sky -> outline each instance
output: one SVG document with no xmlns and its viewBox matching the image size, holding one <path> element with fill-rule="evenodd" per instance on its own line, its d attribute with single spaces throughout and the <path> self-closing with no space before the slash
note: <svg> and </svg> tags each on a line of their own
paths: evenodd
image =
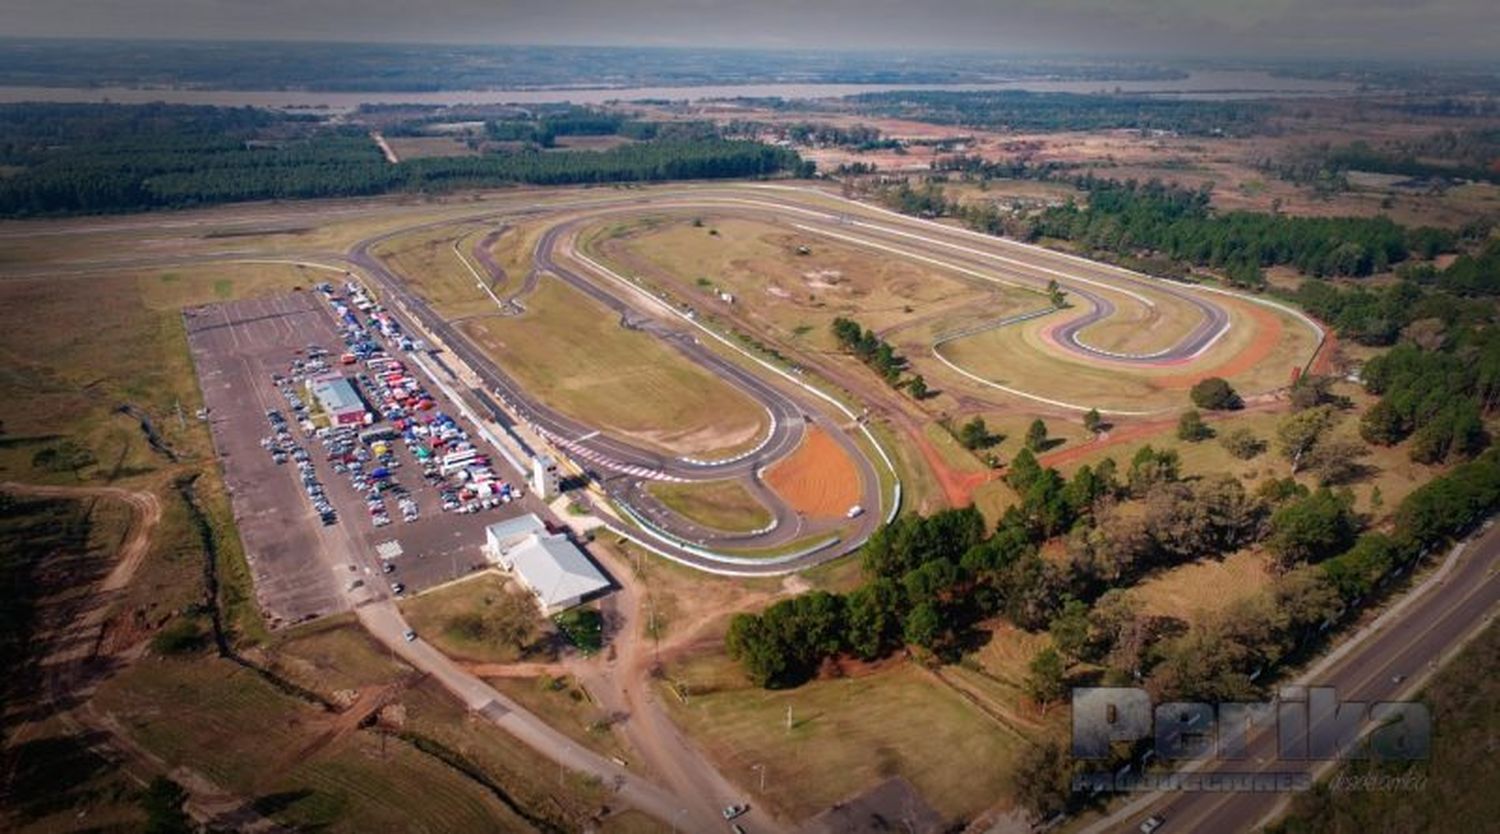
<svg viewBox="0 0 1500 834">
<path fill-rule="evenodd" d="M 1025 53 L 1103 53 L 1121 55 L 1256 58 L 1495 59 L 1500 52 L 1500 16 L 1495 0 L 419 0 L 0 0 L 0 32 L 15 36 L 138 37 L 209 39 L 261 39 L 844 49 L 939 48 Z"/>
</svg>

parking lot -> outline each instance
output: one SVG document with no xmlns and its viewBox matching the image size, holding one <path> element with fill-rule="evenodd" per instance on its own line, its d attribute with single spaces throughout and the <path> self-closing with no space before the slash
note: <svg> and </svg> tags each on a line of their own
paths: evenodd
<svg viewBox="0 0 1500 834">
<path fill-rule="evenodd" d="M 451 402 L 402 357 L 399 322 L 367 318 L 364 311 L 340 314 L 332 303 L 341 293 L 304 292 L 193 308 L 184 315 L 214 437 L 262 609 L 273 628 L 348 609 L 350 601 L 394 592 L 416 593 L 483 567 L 484 526 L 540 507 L 530 497 L 503 500 L 506 491 L 521 492 L 522 474 L 513 471 L 464 423 Z M 334 428 L 307 390 L 307 378 L 334 371 L 349 379 L 379 419 L 369 425 Z M 462 467 L 441 467 L 444 456 L 475 459 Z"/>
</svg>

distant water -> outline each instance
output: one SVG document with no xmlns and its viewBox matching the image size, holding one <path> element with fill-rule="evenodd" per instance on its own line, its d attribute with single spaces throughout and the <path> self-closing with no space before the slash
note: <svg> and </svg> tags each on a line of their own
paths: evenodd
<svg viewBox="0 0 1500 834">
<path fill-rule="evenodd" d="M 365 103 L 443 105 L 466 104 L 532 104 L 567 101 L 577 104 L 600 104 L 608 101 L 644 99 L 681 100 L 745 97 L 822 98 L 906 89 L 969 91 L 1004 90 L 1073 93 L 1119 92 L 1214 100 L 1277 97 L 1331 96 L 1355 92 L 1356 86 L 1348 82 L 1277 77 L 1261 71 L 1197 71 L 1182 79 L 1123 81 L 1053 81 L 1032 79 L 978 84 L 767 84 L 616 88 L 445 91 L 427 93 L 203 90 L 188 88 L 62 88 L 23 86 L 0 86 L 0 103 L 31 101 L 64 102 L 166 103 L 233 106 L 253 106 L 301 109 L 351 110 Z"/>
</svg>

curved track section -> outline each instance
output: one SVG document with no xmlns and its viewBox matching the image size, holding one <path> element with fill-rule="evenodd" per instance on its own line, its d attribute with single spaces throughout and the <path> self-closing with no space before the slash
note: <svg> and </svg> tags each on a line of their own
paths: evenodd
<svg viewBox="0 0 1500 834">
<path fill-rule="evenodd" d="M 387 236 L 359 243 L 348 256 L 482 378 L 486 391 L 587 471 L 634 523 L 631 533 L 644 533 L 652 550 L 701 568 L 734 574 L 784 573 L 834 558 L 858 547 L 899 504 L 899 482 L 891 499 L 882 500 L 879 475 L 865 450 L 849 432 L 862 432 L 894 477 L 891 460 L 848 407 L 746 351 L 671 304 L 577 250 L 577 238 L 585 228 L 607 219 L 653 212 L 711 211 L 766 220 L 838 241 L 942 268 L 977 283 L 999 284 L 1043 293 L 1052 281 L 1088 309 L 1051 329 L 1050 340 L 1057 350 L 1093 360 L 1145 367 L 1189 362 L 1209 350 L 1230 328 L 1230 315 L 1213 297 L 1239 293 L 1174 283 L 1057 252 L 900 215 L 804 188 L 769 185 L 714 185 L 627 196 L 590 196 L 539 207 L 494 212 L 489 221 L 518 216 L 549 219 L 533 251 L 533 267 L 517 287 L 488 251 L 504 229 L 503 225 L 478 240 L 467 255 L 453 248 L 504 316 L 524 311 L 521 300 L 541 280 L 558 279 L 619 317 L 620 325 L 647 333 L 765 407 L 770 417 L 770 430 L 754 449 L 731 458 L 702 460 L 675 457 L 599 430 L 536 399 L 451 324 L 435 313 L 369 250 Z M 843 535 L 830 542 L 826 535 L 838 525 L 809 523 L 760 480 L 762 471 L 796 451 L 812 421 L 839 443 L 859 472 L 861 505 L 871 511 L 841 525 Z M 772 522 L 760 531 L 737 533 L 707 529 L 675 514 L 645 491 L 649 481 L 703 482 L 734 478 L 772 512 Z M 1193 309 L 1198 320 L 1169 347 L 1137 354 L 1108 350 L 1087 342 L 1088 329 L 1120 314 L 1116 300 L 1127 299 L 1148 309 L 1164 298 Z M 1052 306 L 969 329 L 973 332 L 1057 312 Z M 1006 388 L 1008 392 L 1063 408 L 1076 405 Z M 783 555 L 751 557 L 728 550 L 780 550 Z M 948 363 L 956 371 L 985 384 L 996 386 Z M 830 403 L 840 414 L 831 418 L 824 411 Z M 1319 337 L 1322 329 L 1299 316 Z M 713 350 L 699 337 L 720 343 Z"/>
<path fill-rule="evenodd" d="M 581 269 L 558 258 L 559 240 L 586 220 L 549 227 L 536 247 L 534 268 L 525 287 L 498 300 L 497 313 L 505 314 L 542 277 L 559 279 L 619 317 L 620 325 L 648 333 L 765 407 L 770 417 L 770 429 L 751 451 L 718 461 L 673 457 L 603 432 L 538 400 L 432 308 L 370 251 L 391 234 L 359 243 L 347 257 L 480 377 L 488 394 L 591 475 L 615 504 L 624 508 L 637 529 L 618 532 L 644 534 L 650 548 L 693 566 L 733 574 L 780 574 L 822 563 L 857 548 L 876 529 L 881 515 L 871 511 L 848 523 L 842 534 L 835 535 L 828 524 L 812 525 L 761 481 L 760 472 L 796 451 L 810 423 L 817 423 L 839 443 L 859 471 L 862 507 L 882 507 L 879 476 L 860 445 L 805 397 L 788 392 L 705 346 L 692 331 L 671 321 L 653 298 L 612 280 L 586 277 Z M 772 513 L 772 522 L 760 530 L 743 533 L 714 530 L 681 518 L 652 497 L 644 487 L 651 481 L 704 482 L 735 479 Z M 472 253 L 497 285 L 507 280 L 492 259 Z M 748 551 L 788 550 L 783 554 L 762 556 L 725 552 L 740 549 Z M 487 403 L 495 419 L 506 422 L 507 414 Z M 475 248 L 483 247 L 495 239 L 487 234 Z"/>
</svg>

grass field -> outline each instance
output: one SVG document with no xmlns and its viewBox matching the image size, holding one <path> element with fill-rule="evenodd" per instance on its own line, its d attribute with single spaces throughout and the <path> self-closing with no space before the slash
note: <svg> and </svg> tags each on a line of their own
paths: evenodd
<svg viewBox="0 0 1500 834">
<path fill-rule="evenodd" d="M 352 614 L 340 614 L 279 632 L 267 645 L 266 658 L 277 673 L 310 689 L 329 696 L 340 690 L 351 690 L 388 682 L 409 670 L 361 628 Z"/>
<path fill-rule="evenodd" d="M 137 813 L 131 801 L 135 786 L 59 719 L 43 720 L 33 712 L 46 693 L 43 651 L 66 639 L 57 629 L 71 610 L 90 604 L 91 585 L 112 568 L 116 549 L 131 522 L 127 506 L 115 501 L 42 500 L 17 497 L 0 505 L 0 586 L 6 589 L 5 604 L 0 608 L 0 767 L 7 800 L 0 809 L 0 826 L 10 830 L 61 830 L 82 810 L 95 825 L 135 821 Z"/>
<path fill-rule="evenodd" d="M 477 156 L 479 152 L 466 145 L 462 139 L 445 136 L 420 136 L 396 137 L 386 136 L 386 141 L 401 160 L 417 158 L 434 157 Z"/>
<path fill-rule="evenodd" d="M 1199 624 L 1239 601 L 1253 597 L 1267 587 L 1273 578 L 1268 556 L 1261 551 L 1237 551 L 1219 558 L 1207 558 L 1181 565 L 1147 576 L 1127 591 L 1128 596 L 1140 603 L 1142 613 L 1157 616 L 1170 616 L 1191 624 Z"/>
<path fill-rule="evenodd" d="M 475 576 L 435 589 L 403 602 L 401 608 L 411 627 L 445 654 L 457 659 L 480 663 L 509 663 L 521 659 L 522 649 L 514 643 L 499 639 L 499 634 L 513 626 L 518 629 L 527 628 L 539 638 L 546 626 L 531 600 L 525 593 L 510 587 L 507 578 L 494 572 L 484 572 Z"/>
<path fill-rule="evenodd" d="M 569 416 L 604 430 L 679 455 L 729 454 L 751 447 L 763 437 L 768 427 L 768 413 L 757 403 L 649 334 L 623 328 L 601 306 L 555 279 L 545 279 L 526 300 L 527 312 L 522 316 L 469 319 L 458 326 L 501 367 L 518 379 L 529 393 Z"/>
<path fill-rule="evenodd" d="M 1201 357 L 1179 366 L 1143 367 L 1105 361 L 1085 360 L 1062 354 L 1041 335 L 1065 320 L 1056 314 L 1011 326 L 993 329 L 944 344 L 938 349 L 950 361 L 969 372 L 1009 388 L 1084 406 L 1131 411 L 1187 406 L 1187 390 L 1200 377 L 1217 375 L 1226 377 L 1245 396 L 1289 385 L 1293 368 L 1301 367 L 1311 357 L 1316 341 L 1310 330 L 1284 313 L 1244 302 L 1230 302 L 1231 329 Z M 947 368 L 937 377 L 939 388 L 960 376 Z"/>
<path fill-rule="evenodd" d="M 592 701 L 587 691 L 570 677 L 553 677 L 543 676 L 526 678 L 496 678 L 489 681 L 497 689 L 515 700 L 546 723 L 576 741 L 582 746 L 608 757 L 628 758 L 628 753 L 611 730 L 610 716 Z"/>
<path fill-rule="evenodd" d="M 446 317 L 453 317 L 496 312 L 495 304 L 479 287 L 463 258 L 472 258 L 470 251 L 475 241 L 487 233 L 486 229 L 468 224 L 463 224 L 416 231 L 391 238 L 376 246 L 372 252 L 405 281 L 438 312 Z M 483 275 L 480 265 L 471 261 L 472 266 Z M 459 247 L 462 257 L 454 251 L 455 244 Z"/>
<path fill-rule="evenodd" d="M 979 304 L 994 306 L 993 293 L 938 270 L 769 223 L 704 214 L 701 227 L 692 226 L 692 217 L 657 216 L 629 225 L 603 230 L 592 245 L 608 259 L 632 274 L 639 272 L 668 285 L 673 294 L 700 307 L 727 306 L 712 294 L 724 289 L 736 297 L 736 309 L 767 329 L 775 338 L 800 347 L 823 352 L 837 349 L 829 328 L 834 317 L 849 316 L 878 331 L 913 321 L 920 312 Z M 808 247 L 809 255 L 798 255 L 800 246 Z"/>
<path fill-rule="evenodd" d="M 949 818 L 966 818 L 992 805 L 1007 789 L 1012 762 L 1021 742 L 972 708 L 962 697 L 931 680 L 921 668 L 899 661 L 865 676 L 816 681 L 789 691 L 767 691 L 747 685 L 738 667 L 716 652 L 669 668 L 661 698 L 728 776 L 747 786 L 758 785 L 754 765 L 765 765 L 766 791 L 750 790 L 750 802 L 770 806 L 789 818 L 802 819 L 900 772 L 913 782 L 928 802 Z M 671 692 L 672 684 L 686 690 L 686 702 Z M 789 707 L 793 723 L 786 727 Z"/>
<path fill-rule="evenodd" d="M 729 532 L 748 532 L 763 529 L 771 520 L 771 513 L 752 496 L 748 490 L 737 481 L 728 480 L 706 483 L 675 483 L 653 482 L 648 485 L 648 492 L 663 504 L 694 523 L 714 529 Z"/>
<path fill-rule="evenodd" d="M 384 744 L 368 731 L 334 736 L 326 745 L 307 750 L 329 718 L 320 710 L 284 695 L 252 673 L 225 661 L 146 659 L 106 684 L 97 697 L 98 707 L 167 764 L 200 773 L 222 787 L 253 799 L 262 812 L 293 825 L 337 831 L 387 830 L 411 825 L 413 809 L 421 808 L 420 825 L 426 830 L 525 829 L 509 811 L 485 790 L 444 765 L 398 742 Z"/>
</svg>

